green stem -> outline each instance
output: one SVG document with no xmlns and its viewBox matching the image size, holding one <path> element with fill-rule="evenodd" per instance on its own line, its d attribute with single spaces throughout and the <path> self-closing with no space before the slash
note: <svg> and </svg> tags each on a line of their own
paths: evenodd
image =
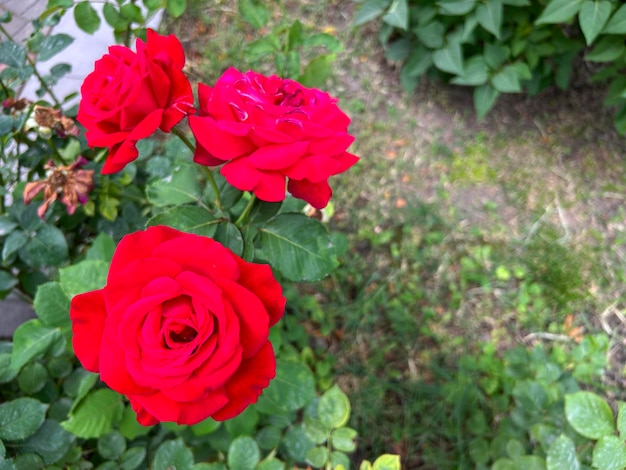
<svg viewBox="0 0 626 470">
<path fill-rule="evenodd" d="M 220 211 L 224 211 L 223 210 L 220 192 L 216 182 L 211 171 L 204 165 L 200 165 L 215 195 L 215 205 Z M 184 133 L 177 127 L 175 127 L 170 131 L 179 138 L 191 151 L 192 153 L 196 152 L 194 146 Z"/>
<path fill-rule="evenodd" d="M 239 217 L 235 222 L 236 227 L 241 227 L 246 221 L 253 207 L 253 206 L 257 199 L 255 195 L 252 195 L 246 206 L 243 211 Z"/>
<path fill-rule="evenodd" d="M 58 165 L 61 165 L 65 163 L 58 149 L 54 143 L 52 138 L 48 138 L 50 139 L 47 139 L 49 145 L 53 152 L 53 154 L 55 158 L 54 159 Z"/>
</svg>

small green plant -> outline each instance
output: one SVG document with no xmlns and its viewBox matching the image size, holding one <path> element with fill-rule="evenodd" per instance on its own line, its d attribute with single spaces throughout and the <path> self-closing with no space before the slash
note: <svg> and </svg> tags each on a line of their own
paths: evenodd
<svg viewBox="0 0 626 470">
<path fill-rule="evenodd" d="M 475 87 L 474 104 L 478 117 L 482 118 L 492 108 L 500 94 L 525 92 L 534 95 L 552 85 L 567 89 L 578 63 L 582 60 L 601 67 L 591 78 L 592 81 L 607 83 L 609 87 L 606 104 L 615 108 L 615 125 L 619 132 L 626 133 L 626 99 L 623 94 L 626 84 L 623 74 L 626 67 L 626 48 L 622 40 L 626 30 L 626 6 L 617 0 L 585 1 L 554 0 L 534 2 L 526 0 L 490 0 L 483 2 L 473 0 L 461 1 L 368 0 L 361 5 L 354 19 L 355 25 L 360 25 L 382 16 L 380 37 L 389 60 L 403 63 L 399 78 L 407 91 L 413 90 L 422 76 L 438 77 L 451 84 Z"/>
<path fill-rule="evenodd" d="M 283 20 L 277 25 L 272 27 L 269 32 L 253 42 L 246 44 L 244 51 L 244 57 L 250 64 L 258 66 L 269 58 L 273 58 L 275 71 L 279 76 L 294 79 L 307 86 L 316 87 L 323 86 L 326 81 L 331 74 L 331 65 L 336 59 L 336 54 L 342 51 L 343 47 L 340 41 L 330 34 L 323 32 L 316 32 L 313 28 L 305 26 L 297 20 L 291 22 Z M 270 8 L 264 3 L 251 0 L 239 0 L 238 5 L 241 16 L 251 25 L 258 30 L 267 26 L 270 20 Z M 288 18 L 283 9 L 281 18 Z"/>
</svg>

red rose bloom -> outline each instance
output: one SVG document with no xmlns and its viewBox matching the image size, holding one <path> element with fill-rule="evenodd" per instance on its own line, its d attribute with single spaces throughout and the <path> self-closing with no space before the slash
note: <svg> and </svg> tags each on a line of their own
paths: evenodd
<svg viewBox="0 0 626 470">
<path fill-rule="evenodd" d="M 123 46 L 111 46 L 108 53 L 96 62 L 94 71 L 86 77 L 81 88 L 81 100 L 77 119 L 87 129 L 86 136 L 88 144 L 93 147 L 109 147 L 109 154 L 102 171 L 106 174 L 120 171 L 127 164 L 137 158 L 136 142 L 151 135 L 158 128 L 168 133 L 184 116 L 194 111 L 191 85 L 182 71 L 185 60 L 182 45 L 174 35 L 162 36 L 148 28 L 146 42 L 136 39 L 136 53 Z"/>
<path fill-rule="evenodd" d="M 269 77 L 250 71 L 244 74 L 230 67 L 218 80 L 213 88 L 199 84 L 200 111 L 198 116 L 190 116 L 189 122 L 197 143 L 194 161 L 203 165 L 214 166 L 226 163 L 220 171 L 230 184 L 241 190 L 251 191 L 261 200 L 272 202 L 282 201 L 285 197 L 285 182 L 288 178 L 288 189 L 293 196 L 304 200 L 319 209 L 326 206 L 332 195 L 327 179 L 346 170 L 358 161 L 358 157 L 346 151 L 354 139 L 347 131 L 350 120 L 336 105 L 337 100 L 317 89 L 307 88 L 292 80 L 285 80 L 275 76 Z"/>
<path fill-rule="evenodd" d="M 87 371 L 100 372 L 101 380 L 111 388 L 127 396 L 140 424 L 149 425 L 162 421 L 191 425 L 210 416 L 217 420 L 226 420 L 237 415 L 254 402 L 275 375 L 275 356 L 268 338 L 269 330 L 283 315 L 285 300 L 269 266 L 246 262 L 219 243 L 209 238 L 182 232 L 162 225 L 124 236 L 116 249 L 105 288 L 75 296 L 71 301 L 70 316 L 72 321 L 74 352 Z"/>
</svg>

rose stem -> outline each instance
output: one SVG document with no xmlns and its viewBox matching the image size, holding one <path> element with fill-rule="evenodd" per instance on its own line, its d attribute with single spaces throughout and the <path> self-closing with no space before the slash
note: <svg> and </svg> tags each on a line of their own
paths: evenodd
<svg viewBox="0 0 626 470">
<path fill-rule="evenodd" d="M 243 211 L 239 217 L 235 222 L 236 227 L 241 227 L 248 217 L 251 211 L 253 206 L 257 199 L 255 195 L 251 195 L 251 197 Z"/>
<path fill-rule="evenodd" d="M 206 176 L 208 181 L 212 188 L 215 195 L 215 203 L 217 207 L 220 211 L 223 211 L 220 192 L 211 171 L 204 165 L 200 165 L 204 172 Z M 178 127 L 173 127 L 171 132 L 181 139 L 181 140 L 194 154 L 195 150 L 193 145 L 184 133 Z"/>
</svg>

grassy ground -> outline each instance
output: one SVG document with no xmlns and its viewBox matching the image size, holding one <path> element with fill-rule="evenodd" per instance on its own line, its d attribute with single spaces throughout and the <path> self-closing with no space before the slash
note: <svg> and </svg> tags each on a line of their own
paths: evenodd
<svg viewBox="0 0 626 470">
<path fill-rule="evenodd" d="M 612 335 L 613 381 L 621 379 L 624 292 L 625 208 L 624 140 L 614 134 L 610 116 L 601 104 L 601 92 L 582 88 L 568 93 L 550 91 L 537 98 L 504 97 L 484 122 L 475 122 L 469 91 L 425 83 L 410 97 L 402 92 L 393 65 L 384 61 L 374 30 L 352 30 L 353 3 L 329 0 L 290 2 L 275 16 L 298 18 L 307 28 L 334 33 L 345 45 L 326 88 L 352 117 L 353 152 L 362 157 L 358 166 L 333 180 L 335 214 L 329 224 L 347 235 L 351 247 L 334 277 L 312 286 L 300 286 L 298 299 L 291 304 L 306 320 L 317 355 L 334 357 L 334 378 L 352 395 L 354 425 L 359 431 L 364 457 L 387 451 L 401 453 L 407 468 L 458 468 L 461 457 L 458 450 L 466 393 L 474 378 L 460 377 L 456 365 L 461 357 L 480 353 L 488 344 L 499 352 L 517 344 L 580 340 L 581 336 L 602 329 Z M 181 38 L 187 49 L 191 75 L 208 83 L 230 64 L 245 69 L 244 45 L 260 35 L 236 15 L 236 1 L 193 2 L 184 18 L 166 26 Z"/>
</svg>

